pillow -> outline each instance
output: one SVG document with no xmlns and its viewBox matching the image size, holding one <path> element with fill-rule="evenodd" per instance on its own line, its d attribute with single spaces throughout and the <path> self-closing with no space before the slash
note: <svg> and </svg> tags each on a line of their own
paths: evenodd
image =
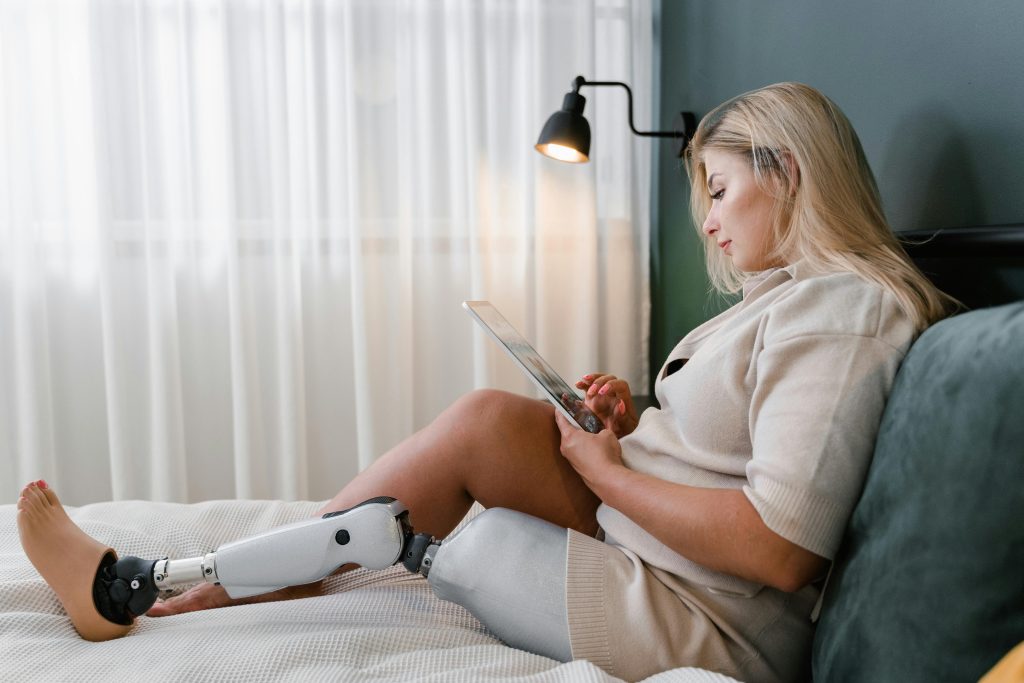
<svg viewBox="0 0 1024 683">
<path fill-rule="evenodd" d="M 883 416 L 872 465 L 831 576 L 813 648 L 813 676 L 816 681 L 976 681 L 1024 637 L 1024 302 L 962 314 L 933 325 L 911 348 L 897 376 Z"/>
</svg>

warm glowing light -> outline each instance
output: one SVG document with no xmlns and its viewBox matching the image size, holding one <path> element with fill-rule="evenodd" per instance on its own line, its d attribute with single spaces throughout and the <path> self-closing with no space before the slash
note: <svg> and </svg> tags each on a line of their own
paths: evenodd
<svg viewBox="0 0 1024 683">
<path fill-rule="evenodd" d="M 552 143 L 536 144 L 536 149 L 543 154 L 551 158 L 561 161 L 573 163 L 580 163 L 588 161 L 588 157 L 577 150 L 566 146 Z"/>
</svg>

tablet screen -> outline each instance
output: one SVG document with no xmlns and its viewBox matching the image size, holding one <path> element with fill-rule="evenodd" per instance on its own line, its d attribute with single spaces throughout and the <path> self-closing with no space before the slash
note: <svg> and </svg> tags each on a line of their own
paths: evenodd
<svg viewBox="0 0 1024 683">
<path fill-rule="evenodd" d="M 493 305 L 486 301 L 464 301 L 463 306 L 477 320 L 517 363 L 543 392 L 546 396 L 566 417 L 575 421 L 580 427 L 589 432 L 596 433 L 602 429 L 602 425 L 595 415 L 583 406 L 574 389 L 554 371 L 551 367 L 497 310 Z"/>
</svg>

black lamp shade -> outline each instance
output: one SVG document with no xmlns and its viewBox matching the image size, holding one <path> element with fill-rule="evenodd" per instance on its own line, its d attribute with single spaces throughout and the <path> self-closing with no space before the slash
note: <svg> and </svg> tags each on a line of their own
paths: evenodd
<svg viewBox="0 0 1024 683">
<path fill-rule="evenodd" d="M 566 93 L 561 110 L 551 115 L 542 130 L 535 147 L 539 152 L 557 160 L 575 163 L 587 162 L 588 158 L 591 136 L 589 124 L 582 114 L 586 99 L 577 92 Z"/>
</svg>

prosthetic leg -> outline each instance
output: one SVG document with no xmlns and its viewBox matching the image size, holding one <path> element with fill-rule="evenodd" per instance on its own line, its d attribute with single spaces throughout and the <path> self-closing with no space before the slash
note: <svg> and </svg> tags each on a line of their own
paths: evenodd
<svg viewBox="0 0 1024 683">
<path fill-rule="evenodd" d="M 184 585 L 204 582 L 222 585 L 230 597 L 239 598 L 271 592 L 286 587 L 310 583 L 326 577 L 345 564 L 353 563 L 370 569 L 382 569 L 401 562 L 411 572 L 427 575 L 438 546 L 431 535 L 415 534 L 408 520 L 408 511 L 402 503 L 390 497 L 380 497 L 368 500 L 348 510 L 328 513 L 321 517 L 283 526 L 255 536 L 226 544 L 203 556 L 185 559 L 144 560 L 130 555 L 116 560 L 110 555 L 99 568 L 93 586 L 93 600 L 100 614 L 114 623 L 129 625 L 134 617 L 145 613 L 156 601 L 160 592 Z"/>
<path fill-rule="evenodd" d="M 99 613 L 113 623 L 128 625 L 151 607 L 162 590 L 202 582 L 221 584 L 231 598 L 245 597 L 320 580 L 350 562 L 371 569 L 384 569 L 400 562 L 411 572 L 423 574 L 437 597 L 462 605 L 507 644 L 562 661 L 572 660 L 566 604 L 567 529 L 519 512 L 498 508 L 487 509 L 442 544 L 429 535 L 413 533 L 405 506 L 391 497 L 372 498 L 352 508 L 278 528 L 222 546 L 204 556 L 177 560 L 145 560 L 129 556 L 117 560 L 109 553 L 98 570 L 93 585 L 93 601 Z"/>
</svg>

